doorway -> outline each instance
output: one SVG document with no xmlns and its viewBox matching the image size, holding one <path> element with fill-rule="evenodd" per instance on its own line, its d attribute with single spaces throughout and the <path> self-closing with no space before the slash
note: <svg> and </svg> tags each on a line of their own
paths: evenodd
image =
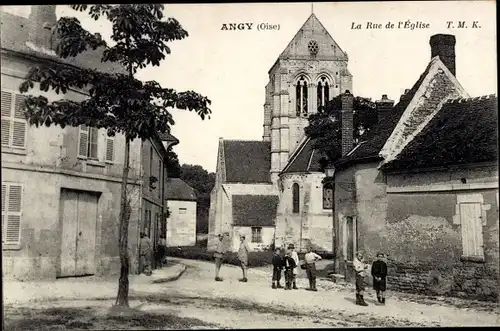
<svg viewBox="0 0 500 331">
<path fill-rule="evenodd" d="M 59 277 L 68 277 L 92 275 L 95 274 L 96 237 L 97 219 L 98 194 L 93 192 L 62 189 L 60 201 L 61 211 L 61 249 Z"/>
</svg>

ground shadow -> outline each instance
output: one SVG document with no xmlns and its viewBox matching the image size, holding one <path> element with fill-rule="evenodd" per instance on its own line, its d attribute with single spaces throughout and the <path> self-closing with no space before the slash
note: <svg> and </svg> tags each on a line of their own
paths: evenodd
<svg viewBox="0 0 500 331">
<path fill-rule="evenodd" d="M 370 299 L 367 299 L 365 296 L 364 298 L 365 302 L 372 305 L 378 305 L 378 302 L 374 300 Z M 345 300 L 350 302 L 354 305 L 356 304 L 356 300 L 355 297 L 344 297 Z"/>
</svg>

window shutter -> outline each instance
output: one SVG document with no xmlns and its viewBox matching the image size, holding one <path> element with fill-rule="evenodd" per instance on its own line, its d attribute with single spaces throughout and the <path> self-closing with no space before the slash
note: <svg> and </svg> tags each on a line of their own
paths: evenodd
<svg viewBox="0 0 500 331">
<path fill-rule="evenodd" d="M 80 126 L 79 135 L 79 147 L 78 156 L 83 157 L 87 157 L 88 155 L 88 140 L 89 132 L 88 127 L 87 127 L 83 125 Z"/>
<path fill-rule="evenodd" d="M 3 227 L 3 242 L 7 244 L 16 244 L 20 243 L 21 223 L 22 197 L 22 185 L 9 184 L 7 191 L 7 186 L 2 185 L 2 195 L 4 195 L 4 187 L 8 196 L 6 197 L 4 196 L 2 200 L 5 198 L 7 206 L 5 206 L 7 210 L 2 213 Z M 3 206 L 5 204 L 2 202 Z"/>
<path fill-rule="evenodd" d="M 10 117 L 11 119 L 12 105 L 12 93 L 4 91 L 1 91 L 1 117 L 2 115 L 1 123 L 1 145 L 9 145 L 10 136 L 11 130 L 11 122 Z"/>
<path fill-rule="evenodd" d="M 24 101 L 26 98 L 26 96 L 18 94 L 16 94 L 15 99 L 15 103 L 14 116 L 16 119 L 20 119 L 25 120 L 25 110 L 23 109 L 24 105 Z"/>
<path fill-rule="evenodd" d="M 90 150 L 89 157 L 93 159 L 98 159 L 98 129 L 96 128 L 89 128 L 90 138 L 89 136 L 90 142 Z"/>
<path fill-rule="evenodd" d="M 12 147 L 25 148 L 26 140 L 27 123 L 25 117 L 25 112 L 23 108 L 26 97 L 25 95 L 15 94 L 14 121 L 12 131 Z"/>
<path fill-rule="evenodd" d="M 114 160 L 114 137 L 106 137 L 106 150 L 105 161 L 109 162 L 113 162 Z"/>
<path fill-rule="evenodd" d="M 2 183 L 1 204 L 2 202 L 2 242 L 4 241 L 5 227 L 5 222 L 4 215 L 6 203 L 6 185 Z"/>
</svg>

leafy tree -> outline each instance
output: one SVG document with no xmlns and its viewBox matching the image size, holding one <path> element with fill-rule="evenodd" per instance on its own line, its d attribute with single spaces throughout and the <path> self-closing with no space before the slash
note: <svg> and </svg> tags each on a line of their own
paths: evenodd
<svg viewBox="0 0 500 331">
<path fill-rule="evenodd" d="M 313 141 L 313 147 L 320 151 L 323 156 L 320 162 L 323 167 L 329 163 L 338 159 L 341 155 L 341 142 L 342 138 L 341 115 L 342 103 L 340 95 L 326 103 L 326 105 L 318 108 L 318 112 L 310 115 L 308 119 L 309 123 L 305 130 L 306 135 L 310 137 Z M 359 97 L 354 97 L 353 104 L 353 135 L 355 143 L 359 142 L 362 136 L 371 130 L 371 129 L 377 122 L 376 105 L 370 98 Z"/>
<path fill-rule="evenodd" d="M 158 66 L 170 51 L 167 42 L 184 39 L 188 34 L 174 17 L 163 20 L 163 4 L 132 4 L 110 5 L 70 5 L 74 10 L 86 12 L 96 20 L 103 17 L 112 23 L 111 39 L 114 45 L 108 45 L 98 33 L 92 34 L 83 29 L 78 19 L 71 17 L 59 18 L 56 31 L 58 40 L 56 51 L 60 58 L 74 57 L 90 48 L 104 47 L 102 60 L 121 64 L 126 70 L 126 74 L 116 73 L 112 74 L 67 65 L 63 63 L 33 67 L 20 88 L 20 92 L 26 92 L 39 82 L 41 91 L 52 89 L 57 93 L 65 93 L 71 88 L 88 88 L 89 98 L 81 102 L 66 100 L 50 102 L 43 96 L 29 96 L 25 102 L 26 117 L 30 125 L 59 125 L 62 129 L 66 126 L 84 126 L 107 129 L 109 137 L 119 133 L 124 134 L 126 138 L 124 163 L 121 188 L 121 199 L 119 237 L 119 249 L 121 266 L 116 306 L 128 307 L 129 280 L 128 229 L 131 209 L 127 201 L 127 180 L 129 176 L 129 159 L 130 141 L 136 138 L 144 140 L 151 139 L 158 132 L 169 132 L 170 126 L 174 124 L 169 108 L 185 109 L 196 112 L 203 119 L 210 116 L 210 100 L 192 91 L 179 93 L 172 89 L 163 87 L 156 81 L 141 81 L 135 78 L 137 71 L 149 65 Z"/>
<path fill-rule="evenodd" d="M 183 180 L 196 190 L 197 198 L 197 232 L 208 233 L 208 218 L 210 206 L 210 193 L 215 184 L 215 173 L 210 173 L 199 165 L 194 165 L 182 164 L 180 178 Z"/>
<path fill-rule="evenodd" d="M 178 156 L 173 150 L 173 146 L 169 146 L 167 150 L 167 158 L 166 160 L 167 174 L 169 178 L 180 178 L 181 168 L 178 158 Z"/>
</svg>

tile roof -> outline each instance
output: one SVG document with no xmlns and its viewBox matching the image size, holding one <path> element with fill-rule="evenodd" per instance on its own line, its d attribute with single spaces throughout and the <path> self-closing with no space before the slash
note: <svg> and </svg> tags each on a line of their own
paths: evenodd
<svg viewBox="0 0 500 331">
<path fill-rule="evenodd" d="M 446 103 L 432 120 L 428 124 L 403 150 L 396 159 L 384 165 L 382 169 L 394 169 L 423 168 L 485 162 L 498 162 L 498 101 L 495 95 L 475 98 L 459 99 Z"/>
<path fill-rule="evenodd" d="M 163 132 L 158 132 L 159 139 L 162 141 L 173 142 L 179 142 L 177 138 L 169 133 L 168 132 L 162 133 Z"/>
<path fill-rule="evenodd" d="M 24 17 L 15 15 L 1 11 L 1 46 L 2 50 L 6 50 L 33 56 L 45 59 L 68 64 L 87 69 L 95 69 L 102 72 L 109 73 L 126 73 L 126 69 L 117 63 L 107 62 L 101 62 L 103 52 L 103 48 L 99 48 L 95 50 L 90 49 L 73 58 L 62 59 L 57 56 L 34 50 L 27 46 L 26 43 L 29 39 L 29 19 Z"/>
<path fill-rule="evenodd" d="M 225 164 L 226 180 L 227 183 L 243 183 L 247 184 L 256 183 L 271 183 L 270 171 L 271 165 L 271 153 L 270 142 L 258 141 L 228 140 L 223 140 Z"/>
<path fill-rule="evenodd" d="M 404 112 L 427 75 L 431 67 L 431 63 L 430 63 L 417 81 L 409 91 L 401 97 L 398 103 L 393 108 L 392 112 L 386 116 L 386 120 L 375 125 L 361 140 L 365 142 L 349 154 L 341 158 L 333 164 L 334 166 L 339 169 L 354 163 L 358 163 L 364 160 L 380 160 L 379 153 L 399 121 Z"/>
<path fill-rule="evenodd" d="M 193 201 L 197 200 L 196 192 L 191 186 L 181 179 L 177 178 L 167 178 L 165 185 L 165 195 L 167 200 L 174 200 Z"/>
<path fill-rule="evenodd" d="M 319 151 L 313 148 L 313 141 L 308 136 L 298 147 L 296 151 L 292 154 L 288 163 L 283 170 L 282 173 L 297 173 L 318 172 L 322 172 L 321 167 L 320 161 L 322 157 Z"/>
<path fill-rule="evenodd" d="M 275 226 L 275 220 L 279 198 L 277 195 L 232 195 L 232 206 L 233 226 Z"/>
</svg>

